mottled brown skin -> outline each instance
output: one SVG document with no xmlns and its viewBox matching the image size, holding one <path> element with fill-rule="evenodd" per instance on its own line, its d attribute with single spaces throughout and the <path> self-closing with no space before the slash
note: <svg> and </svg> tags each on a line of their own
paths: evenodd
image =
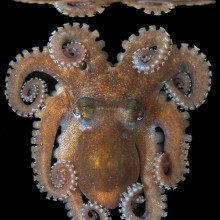
<svg viewBox="0 0 220 220">
<path fill-rule="evenodd" d="M 210 88 L 210 78 L 209 63 L 196 47 L 190 48 L 184 43 L 179 50 L 172 42 L 168 34 L 163 28 L 157 30 L 155 26 L 151 26 L 147 32 L 145 28 L 140 29 L 138 36 L 133 35 L 122 44 L 125 52 L 118 55 L 118 62 L 114 67 L 108 63 L 106 53 L 102 51 L 104 41 L 95 41 L 99 35 L 97 31 L 91 32 L 85 24 L 81 27 L 77 22 L 72 25 L 66 24 L 53 33 L 48 46 L 41 52 L 36 47 L 31 54 L 24 50 L 22 55 L 17 56 L 17 62 L 11 61 L 7 79 L 6 94 L 9 104 L 18 115 L 25 116 L 34 116 L 42 119 L 33 123 L 34 128 L 32 141 L 32 156 L 35 161 L 32 164 L 38 186 L 41 192 L 47 192 L 47 197 L 62 200 L 68 203 L 67 207 L 77 220 L 88 219 L 88 210 L 95 210 L 101 219 L 107 219 L 107 210 L 120 205 L 123 219 L 141 219 L 156 220 L 166 216 L 166 199 L 163 189 L 176 188 L 178 182 L 185 179 L 184 174 L 188 172 L 188 166 L 187 155 L 191 136 L 185 134 L 185 130 L 189 124 L 187 120 L 190 115 L 184 110 L 192 110 L 203 104 Z M 46 96 L 45 82 L 32 80 L 25 84 L 29 74 L 36 71 L 44 72 L 58 81 L 55 94 Z M 142 218 L 135 216 L 130 205 L 144 201 L 140 195 L 142 191 L 146 199 L 145 212 Z M 61 134 L 59 141 L 59 146 L 54 152 L 54 147 L 57 131 L 61 125 Z M 81 192 L 93 203 L 83 204 Z M 33 103 L 27 104 L 24 100 L 28 100 L 31 96 Z M 50 164 L 53 157 L 58 161 L 54 164 Z M 32 94 L 42 96 L 34 99 Z M 71 48 L 68 55 L 66 47 Z M 140 176 L 141 185 L 137 182 Z"/>
<path fill-rule="evenodd" d="M 73 17 L 77 16 L 81 17 L 88 16 L 92 16 L 97 12 L 101 13 L 104 11 L 104 7 L 105 7 L 113 3 L 120 2 L 121 2 L 128 5 L 128 6 L 132 6 L 138 9 L 144 8 L 144 12 L 151 15 L 152 11 L 155 15 L 161 15 L 161 11 L 167 13 L 172 9 L 177 6 L 186 5 L 190 6 L 197 5 L 202 5 L 211 4 L 215 3 L 215 0 L 15 0 L 15 1 L 27 3 L 34 3 L 43 4 L 47 3 L 50 4 L 54 4 L 58 11 L 66 15 Z"/>
</svg>

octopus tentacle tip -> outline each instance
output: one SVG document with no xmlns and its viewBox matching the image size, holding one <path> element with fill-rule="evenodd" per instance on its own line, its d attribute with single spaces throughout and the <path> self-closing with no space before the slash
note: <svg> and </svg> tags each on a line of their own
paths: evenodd
<svg viewBox="0 0 220 220">
<path fill-rule="evenodd" d="M 69 184 L 68 189 L 67 188 L 66 193 L 62 193 L 62 197 L 65 197 L 71 195 L 71 191 L 75 191 L 78 184 L 77 182 L 78 178 L 76 175 L 76 173 L 73 163 L 72 165 L 70 161 L 62 161 L 54 164 L 51 168 L 51 170 L 50 175 L 53 186 L 58 189 L 63 188 L 67 182 L 68 180 Z M 66 172 L 68 172 L 68 176 L 65 175 L 67 175 Z M 67 179 L 68 177 L 69 179 L 69 180 Z"/>
<path fill-rule="evenodd" d="M 56 1 L 54 4 L 54 5 L 58 11 L 65 15 L 72 17 L 78 16 L 79 17 L 83 17 L 87 16 L 90 17 L 94 16 L 95 12 L 96 14 L 97 12 L 101 14 L 104 10 L 105 8 L 103 7 L 101 2 L 94 3 L 94 0 L 63 0 L 61 1 Z"/>
<path fill-rule="evenodd" d="M 59 28 L 58 31 L 56 31 L 52 32 L 52 36 L 50 37 L 49 46 L 50 55 L 54 62 L 58 65 L 64 67 L 72 68 L 75 67 L 79 67 L 86 61 L 87 53 L 88 55 L 87 50 L 85 46 L 82 42 L 78 41 L 80 40 L 76 33 L 76 29 L 78 29 L 80 24 L 76 23 L 72 26 L 69 24 L 65 24 L 63 28 Z M 83 25 L 82 29 L 86 30 L 87 29 L 85 25 Z"/>
<path fill-rule="evenodd" d="M 152 176 L 155 178 L 155 182 L 157 185 L 158 183 L 160 187 L 165 187 L 165 189 L 171 189 L 171 188 L 175 189 L 177 184 L 178 183 L 180 178 L 178 177 L 173 178 L 167 175 L 166 173 L 168 172 L 170 164 L 169 160 L 166 154 L 164 153 L 157 153 L 154 159 L 154 165 L 153 163 L 154 168 L 153 171 L 154 175 Z"/>
<path fill-rule="evenodd" d="M 34 84 L 34 81 L 40 81 L 42 85 L 42 96 L 41 94 L 42 100 L 41 98 L 40 103 L 43 103 L 44 98 L 45 100 L 45 95 L 47 91 L 47 86 L 44 80 L 40 79 L 36 77 L 34 78 L 32 78 L 24 83 L 21 89 L 20 94 L 21 98 L 24 102 L 28 102 L 32 103 L 36 98 L 39 94 L 39 85 L 35 82 Z"/>
<path fill-rule="evenodd" d="M 169 36 L 169 34 L 164 30 L 166 29 L 161 28 L 158 30 L 156 30 L 156 26 L 150 26 L 148 31 L 147 32 L 145 28 L 144 30 L 143 28 L 139 30 L 140 36 L 138 37 L 142 38 L 142 37 L 146 40 L 147 38 L 146 44 L 144 40 L 143 39 L 144 43 L 145 44 L 143 48 L 139 48 L 135 51 L 134 52 L 132 57 L 133 69 L 137 69 L 137 73 L 144 72 L 144 74 L 153 73 L 161 67 L 159 66 L 164 65 L 164 64 L 170 54 L 170 53 L 172 46 L 172 41 Z M 128 39 L 132 42 L 133 37 Z"/>
<path fill-rule="evenodd" d="M 123 193 L 122 192 L 122 196 L 120 199 L 119 208 L 120 206 L 119 213 L 121 213 L 121 219 L 146 219 L 144 218 L 139 218 L 134 214 L 133 209 L 135 209 L 136 204 L 140 204 L 145 202 L 147 200 L 140 194 L 142 194 L 143 188 L 144 186 L 140 183 L 136 182 L 138 183 L 132 184 L 131 188 L 130 186 L 127 187 L 127 191 Z M 143 216 L 147 216 L 146 211 L 145 212 L 143 215 Z"/>
<path fill-rule="evenodd" d="M 83 220 L 87 220 L 91 218 L 89 215 L 90 215 L 96 218 L 97 217 L 101 220 L 109 220 L 111 219 L 109 215 L 110 214 L 107 209 L 103 207 L 104 206 L 98 204 L 96 201 L 94 202 L 89 201 L 86 205 L 84 202 L 82 209 L 81 207 L 82 218 Z"/>
</svg>

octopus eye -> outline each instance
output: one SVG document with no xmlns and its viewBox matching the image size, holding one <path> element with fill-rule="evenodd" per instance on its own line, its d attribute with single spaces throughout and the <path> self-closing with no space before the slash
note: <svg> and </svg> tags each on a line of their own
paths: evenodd
<svg viewBox="0 0 220 220">
<path fill-rule="evenodd" d="M 132 126 L 134 126 L 136 122 L 142 120 L 144 118 L 145 112 L 143 107 L 140 102 L 139 102 L 136 100 L 128 100 L 130 101 L 126 104 L 125 108 L 123 108 L 120 110 L 123 116 L 124 121 L 128 124 Z"/>
<path fill-rule="evenodd" d="M 75 107 L 73 113 L 73 114 L 75 117 L 83 122 L 87 122 L 91 120 L 93 116 L 94 110 L 94 104 L 92 99 L 90 98 L 84 97 L 79 99 L 78 99 L 75 105 Z"/>
<path fill-rule="evenodd" d="M 139 121 L 143 119 L 144 117 L 144 113 L 145 113 L 143 109 L 141 109 L 137 114 L 137 121 Z"/>
</svg>

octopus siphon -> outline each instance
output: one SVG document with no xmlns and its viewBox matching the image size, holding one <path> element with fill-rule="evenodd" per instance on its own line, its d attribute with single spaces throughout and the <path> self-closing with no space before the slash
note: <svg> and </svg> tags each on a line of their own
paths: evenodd
<svg viewBox="0 0 220 220">
<path fill-rule="evenodd" d="M 195 5 L 202 5 L 211 4 L 215 3 L 215 0 L 15 0 L 13 1 L 28 3 L 49 4 L 53 4 L 59 12 L 60 12 L 71 17 L 75 17 L 77 16 L 82 17 L 87 16 L 91 17 L 97 12 L 101 13 L 104 11 L 104 7 L 106 7 L 113 3 L 120 2 L 132 7 L 139 9 L 143 8 L 145 13 L 149 14 L 153 13 L 156 15 L 161 15 L 162 12 L 167 13 L 172 9 L 177 6 L 186 5 L 190 6 Z"/>
<path fill-rule="evenodd" d="M 33 123 L 32 149 L 34 180 L 38 181 L 37 186 L 41 192 L 46 192 L 49 199 L 65 201 L 69 218 L 77 220 L 84 220 L 92 218 L 103 220 L 111 219 L 109 211 L 118 207 L 122 219 L 133 220 L 140 219 L 157 220 L 167 216 L 165 190 L 176 188 L 179 181 L 185 179 L 185 174 L 189 172 L 189 163 L 187 157 L 191 136 L 184 132 L 189 125 L 189 110 L 194 110 L 204 103 L 210 89 L 211 77 L 210 64 L 196 46 L 191 48 L 186 44 L 182 44 L 180 48 L 173 44 L 169 34 L 162 28 L 150 26 L 148 30 L 140 28 L 138 36 L 132 34 L 127 41 L 123 41 L 122 45 L 125 51 L 117 55 L 118 63 L 113 66 L 107 60 L 107 53 L 103 51 L 104 41 L 96 41 L 99 36 L 98 31 L 90 31 L 88 25 L 76 23 L 66 24 L 53 32 L 49 40 L 48 46 L 44 47 L 42 53 L 36 46 L 31 53 L 25 50 L 21 54 L 16 56 L 16 62 L 11 60 L 6 81 L 6 96 L 12 109 L 20 116 L 27 117 L 35 116 L 38 120 Z M 49 92 L 48 80 L 44 75 L 51 77 L 57 83 L 53 92 Z M 55 148 L 56 138 L 58 143 Z"/>
</svg>

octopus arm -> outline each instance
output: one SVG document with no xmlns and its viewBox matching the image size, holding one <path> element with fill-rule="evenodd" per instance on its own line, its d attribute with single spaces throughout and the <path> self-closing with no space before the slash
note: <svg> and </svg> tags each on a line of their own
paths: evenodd
<svg viewBox="0 0 220 220">
<path fill-rule="evenodd" d="M 139 36 L 131 35 L 128 41 L 123 41 L 122 45 L 126 52 L 118 54 L 118 59 L 119 63 L 117 65 L 119 70 L 129 69 L 133 71 L 134 73 L 137 72 L 141 74 L 149 75 L 154 76 L 151 78 L 155 78 L 155 73 L 166 61 L 170 53 L 172 42 L 169 35 L 165 30 L 166 29 L 161 28 L 157 30 L 155 26 L 150 26 L 148 31 L 144 28 L 139 29 Z"/>
<path fill-rule="evenodd" d="M 140 165 L 141 169 L 140 174 L 141 182 L 143 185 L 143 189 L 144 195 L 146 199 L 145 208 L 145 212 L 141 218 L 137 217 L 133 219 L 145 219 L 150 220 L 159 219 L 166 216 L 165 208 L 167 207 L 165 201 L 166 203 L 166 197 L 163 193 L 162 189 L 155 181 L 153 169 L 154 169 L 154 159 L 156 155 L 157 151 L 157 145 L 156 138 L 155 129 L 152 125 L 152 122 L 146 118 L 145 118 L 142 124 L 137 128 L 136 133 L 136 144 L 138 151 L 140 159 Z M 130 209 L 129 212 L 134 216 L 134 212 L 133 214 Z"/>
<path fill-rule="evenodd" d="M 10 64 L 11 68 L 9 68 L 8 73 L 9 74 L 6 78 L 6 89 L 5 93 L 10 105 L 12 108 L 18 115 L 26 117 L 29 116 L 33 116 L 34 113 L 43 106 L 46 97 L 47 87 L 45 81 L 37 77 L 31 77 L 31 73 L 42 72 L 40 73 L 45 73 L 52 77 L 57 78 L 59 77 L 60 73 L 59 69 L 55 66 L 49 55 L 49 50 L 46 46 L 43 51 L 44 52 L 40 52 L 39 48 L 35 47 L 31 53 L 25 50 L 23 51 L 23 55 L 16 55 L 17 62 L 11 61 Z"/>
<path fill-rule="evenodd" d="M 56 135 L 59 127 L 62 121 L 69 112 L 70 112 L 73 105 L 73 99 L 72 94 L 66 88 L 64 91 L 53 98 L 49 101 L 45 109 L 37 115 L 41 115 L 41 124 L 38 131 L 38 136 L 36 141 L 37 147 L 33 148 L 33 158 L 36 160 L 33 164 L 34 172 L 38 175 L 34 176 L 39 183 L 38 186 L 41 191 L 48 193 L 47 198 L 53 197 L 55 201 L 58 197 L 61 200 L 72 194 L 75 189 L 76 184 L 75 183 L 77 179 L 75 173 L 76 175 L 72 161 L 57 161 L 52 167 L 51 163 Z"/>
<path fill-rule="evenodd" d="M 192 48 L 188 48 L 188 44 L 182 44 L 182 46 L 179 50 L 177 47 L 173 47 L 172 54 L 169 59 L 164 71 L 165 83 L 165 89 L 167 94 L 183 109 L 188 110 L 192 110 L 199 107 L 200 105 L 204 103 L 210 89 L 211 78 L 212 74 L 209 68 L 211 66 L 209 62 L 205 60 L 205 56 L 203 53 L 199 53 L 199 49 L 196 47 Z"/>
<path fill-rule="evenodd" d="M 149 0 L 126 0 L 126 3 L 130 6 L 132 6 L 138 9 L 144 8 L 144 12 L 148 14 L 151 14 L 152 12 L 156 15 L 161 15 L 162 12 L 167 13 L 176 6 L 174 2 L 173 4 L 173 1 L 153 0 L 155 1 Z"/>
<path fill-rule="evenodd" d="M 152 170 L 154 174 L 154 178 L 156 183 L 160 186 L 164 186 L 166 189 L 175 188 L 178 182 L 185 179 L 184 174 L 189 171 L 187 167 L 188 165 L 187 157 L 189 145 L 189 143 L 187 143 L 191 141 L 191 136 L 185 134 L 185 129 L 188 127 L 189 123 L 187 120 L 189 118 L 189 114 L 187 112 L 183 112 L 177 111 L 176 106 L 174 102 L 167 102 L 165 95 L 164 94 L 159 96 L 159 98 L 157 101 L 157 110 L 153 109 L 150 110 L 149 114 L 151 122 L 150 133 L 150 137 L 153 138 L 154 146 L 156 150 L 153 155 L 153 165 Z M 158 140 L 158 134 L 161 135 L 163 140 Z M 158 133 L 158 128 L 160 129 Z"/>
<path fill-rule="evenodd" d="M 186 121 L 188 114 L 177 111 L 174 103 L 165 101 L 165 95 L 162 95 L 163 98 L 151 99 L 148 96 L 146 115 L 144 121 L 136 130 L 136 144 L 140 157 L 141 168 L 140 177 L 143 185 L 141 190 L 141 185 L 134 186 L 136 194 L 135 195 L 141 194 L 142 190 L 146 199 L 145 204 L 145 213 L 140 217 L 135 216 L 134 214 L 131 209 L 126 208 L 124 212 L 126 216 L 134 216 L 132 219 L 160 219 L 167 216 L 167 212 L 163 209 L 167 209 L 166 200 L 163 187 L 167 189 L 171 187 L 175 188 L 177 183 L 180 179 L 184 179 L 183 174 L 187 171 L 186 167 L 187 161 L 185 161 L 187 153 L 188 144 L 184 142 L 189 140 L 189 136 L 185 134 L 185 129 L 188 124 Z M 157 127 L 160 127 L 164 132 L 165 137 L 161 137 L 163 134 L 158 134 Z M 164 147 L 159 146 L 163 138 L 165 138 L 164 143 Z M 159 155 L 163 155 L 162 159 L 158 161 Z M 158 106 L 155 108 L 150 106 Z M 127 190 L 131 192 L 131 189 Z"/>
</svg>

